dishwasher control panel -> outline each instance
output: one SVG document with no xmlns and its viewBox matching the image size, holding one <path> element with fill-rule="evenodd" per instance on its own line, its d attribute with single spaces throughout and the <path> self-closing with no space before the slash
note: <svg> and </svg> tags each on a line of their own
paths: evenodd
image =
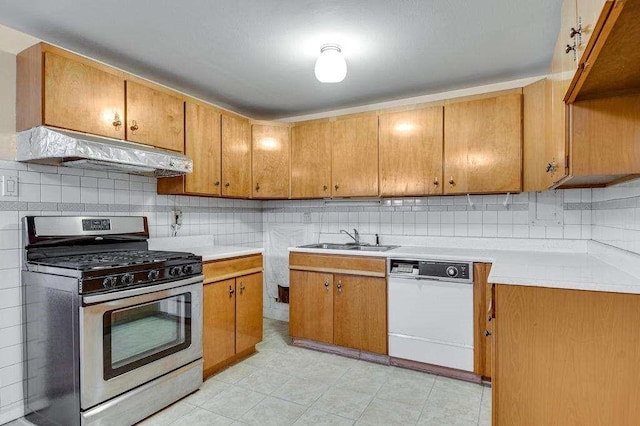
<svg viewBox="0 0 640 426">
<path fill-rule="evenodd" d="M 413 259 L 398 259 L 390 258 L 388 264 L 390 276 L 424 279 L 431 279 L 447 281 L 464 282 L 472 282 L 473 278 L 473 264 L 469 262 L 442 261 Z"/>
</svg>

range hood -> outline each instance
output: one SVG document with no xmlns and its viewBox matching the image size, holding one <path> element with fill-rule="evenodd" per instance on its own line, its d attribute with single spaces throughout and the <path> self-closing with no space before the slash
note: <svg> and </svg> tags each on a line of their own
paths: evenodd
<svg viewBox="0 0 640 426">
<path fill-rule="evenodd" d="M 166 177 L 184 175 L 192 172 L 193 164 L 192 160 L 181 154 L 145 146 L 120 140 L 42 126 L 17 133 L 17 161 L 51 165 L 90 169 L 151 176 Z"/>
</svg>

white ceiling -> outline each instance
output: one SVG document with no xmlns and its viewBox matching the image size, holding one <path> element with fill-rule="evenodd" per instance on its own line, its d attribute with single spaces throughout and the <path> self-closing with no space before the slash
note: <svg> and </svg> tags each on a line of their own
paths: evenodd
<svg viewBox="0 0 640 426">
<path fill-rule="evenodd" d="M 272 119 L 407 97 L 543 74 L 548 70 L 559 25 L 561 0 L 181 0 L 117 0 L 95 1 L 61 0 L 0 0 L 0 23 L 47 41 L 100 60 L 191 94 L 256 118 Z M 321 44 L 335 41 L 343 46 L 349 73 L 341 84 L 323 84 L 316 81 L 313 69 Z"/>
</svg>

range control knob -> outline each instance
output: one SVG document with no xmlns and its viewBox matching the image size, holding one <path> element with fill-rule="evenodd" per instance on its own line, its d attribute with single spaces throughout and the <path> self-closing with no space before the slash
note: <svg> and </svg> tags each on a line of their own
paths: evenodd
<svg viewBox="0 0 640 426">
<path fill-rule="evenodd" d="M 182 272 L 187 275 L 192 274 L 194 269 L 193 265 L 184 265 L 182 269 Z"/>
<path fill-rule="evenodd" d="M 449 266 L 446 270 L 446 274 L 450 277 L 457 277 L 458 275 L 458 270 L 457 268 L 453 266 Z"/>
<path fill-rule="evenodd" d="M 133 275 L 129 273 L 125 273 L 122 277 L 121 280 L 123 284 L 128 286 L 129 285 L 133 284 L 134 279 Z"/>
<path fill-rule="evenodd" d="M 156 280 L 159 278 L 159 274 L 160 275 L 158 270 L 151 270 L 150 272 L 149 270 L 148 276 L 147 276 L 149 280 Z"/>
<path fill-rule="evenodd" d="M 116 282 L 116 278 L 111 276 L 109 276 L 105 278 L 104 279 L 102 284 L 105 289 L 107 289 L 112 288 Z"/>
<path fill-rule="evenodd" d="M 178 266 L 174 266 L 169 269 L 169 275 L 176 277 L 180 275 L 181 273 L 181 268 Z"/>
</svg>

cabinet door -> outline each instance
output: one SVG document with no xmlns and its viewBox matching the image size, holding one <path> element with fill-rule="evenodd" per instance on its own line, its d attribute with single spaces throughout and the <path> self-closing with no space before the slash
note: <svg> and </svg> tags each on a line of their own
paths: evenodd
<svg viewBox="0 0 640 426">
<path fill-rule="evenodd" d="M 87 64 L 54 54 L 50 52 L 44 52 L 44 123 L 51 126 L 120 139 L 124 139 L 124 107 L 125 95 L 124 76 L 117 72 L 111 72 L 93 67 Z"/>
<path fill-rule="evenodd" d="M 291 170 L 291 198 L 325 198 L 331 196 L 331 137 L 332 127 L 329 121 L 320 121 L 300 124 L 296 124 L 292 129 Z"/>
<path fill-rule="evenodd" d="M 386 294 L 386 279 L 379 278 L 345 275 L 334 275 L 334 344 L 360 350 L 381 354 L 387 354 L 387 317 Z"/>
<path fill-rule="evenodd" d="M 193 160 L 193 173 L 185 175 L 185 189 L 187 193 L 211 195 L 219 196 L 221 192 L 221 148 L 220 113 L 212 108 L 190 102 L 185 102 L 185 155 Z"/>
<path fill-rule="evenodd" d="M 231 279 L 210 284 L 203 285 L 203 355 L 205 375 L 208 369 L 234 356 L 236 335 L 235 328 L 235 307 L 236 303 L 235 290 L 235 280 Z"/>
<path fill-rule="evenodd" d="M 236 353 L 240 353 L 253 347 L 263 339 L 263 274 L 261 272 L 236 278 L 236 290 L 237 294 L 236 299 Z"/>
<path fill-rule="evenodd" d="M 182 99 L 160 90 L 130 80 L 126 81 L 126 95 L 127 121 L 126 136 L 127 140 L 170 150 L 184 152 L 184 103 Z"/>
<path fill-rule="evenodd" d="M 445 141 L 444 146 L 445 168 L 445 194 L 489 193 L 502 192 L 519 192 L 522 188 L 522 95 L 518 93 L 483 99 L 449 104 L 445 106 Z"/>
<path fill-rule="evenodd" d="M 434 107 L 409 111 L 383 114 L 379 116 L 380 178 L 380 196 L 408 196 L 442 194 L 443 111 L 443 107 Z"/>
<path fill-rule="evenodd" d="M 489 319 L 492 308 L 492 286 L 488 282 L 488 276 L 490 272 L 491 264 L 477 263 L 474 266 L 474 369 L 474 373 L 482 377 L 491 378 L 492 331 L 493 329 L 493 322 Z"/>
<path fill-rule="evenodd" d="M 581 29 L 580 36 L 580 42 L 577 47 L 578 49 L 577 55 L 580 62 L 584 62 L 585 58 L 582 57 L 590 40 L 594 33 L 594 30 L 603 10 L 606 0 L 576 0 L 576 10 L 577 22 Z"/>
<path fill-rule="evenodd" d="M 495 350 L 492 408 L 493 425 L 637 425 L 640 418 L 640 366 L 640 335 L 636 326 L 640 323 L 640 296 L 636 294 L 624 294 L 509 285 L 496 285 Z"/>
<path fill-rule="evenodd" d="M 289 198 L 290 159 L 290 127 L 261 125 L 252 125 L 252 194 L 253 198 Z"/>
<path fill-rule="evenodd" d="M 222 195 L 228 197 L 249 197 L 251 193 L 251 128 L 249 122 L 243 119 L 222 114 Z"/>
<path fill-rule="evenodd" d="M 378 196 L 378 117 L 373 115 L 344 119 L 339 119 L 333 123 L 332 154 L 332 197 L 373 196 Z"/>
<path fill-rule="evenodd" d="M 523 191 L 528 192 L 534 192 L 543 191 L 552 186 L 554 182 L 565 175 L 564 163 L 558 164 L 556 148 L 550 136 L 551 130 L 551 81 L 546 78 L 523 88 Z"/>
<path fill-rule="evenodd" d="M 292 337 L 302 338 L 330 344 L 334 343 L 333 310 L 334 299 L 333 294 L 333 275 L 324 273 L 290 270 L 290 333 Z"/>
</svg>

